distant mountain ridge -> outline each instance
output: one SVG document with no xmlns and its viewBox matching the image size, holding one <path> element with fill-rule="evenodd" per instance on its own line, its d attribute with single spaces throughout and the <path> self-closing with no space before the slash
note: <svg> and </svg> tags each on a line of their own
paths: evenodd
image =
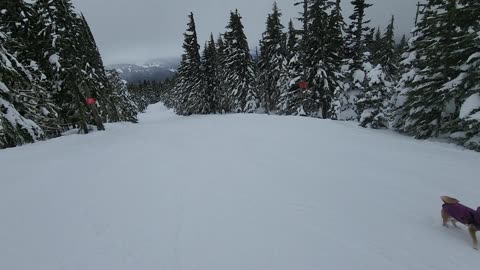
<svg viewBox="0 0 480 270">
<path fill-rule="evenodd" d="M 134 84 L 145 81 L 162 81 L 175 75 L 180 62 L 180 58 L 160 58 L 158 59 L 154 59 L 147 61 L 143 64 L 121 64 L 111 65 L 107 67 L 110 69 L 114 69 L 119 71 L 121 78 L 125 80 L 129 83 Z"/>
</svg>

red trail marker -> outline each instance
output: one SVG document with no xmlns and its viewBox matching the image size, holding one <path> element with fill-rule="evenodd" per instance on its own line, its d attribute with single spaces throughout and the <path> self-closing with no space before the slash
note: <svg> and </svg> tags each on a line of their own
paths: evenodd
<svg viewBox="0 0 480 270">
<path fill-rule="evenodd" d="M 308 83 L 304 81 L 300 81 L 302 82 L 299 82 L 299 87 L 302 89 L 308 89 Z"/>
<path fill-rule="evenodd" d="M 96 101 L 98 101 L 94 98 L 88 98 L 86 101 L 87 105 L 91 106 L 96 104 Z"/>
</svg>

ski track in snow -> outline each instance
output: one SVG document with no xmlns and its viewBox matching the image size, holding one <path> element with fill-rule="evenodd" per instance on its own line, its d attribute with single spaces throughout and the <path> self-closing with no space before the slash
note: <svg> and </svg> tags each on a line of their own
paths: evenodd
<svg viewBox="0 0 480 270">
<path fill-rule="evenodd" d="M 471 240 L 465 227 L 448 229 L 441 227 L 440 195 L 450 195 L 475 208 L 480 205 L 480 155 L 449 144 L 416 140 L 390 132 L 362 129 L 351 123 L 306 118 L 257 115 L 222 115 L 179 117 L 157 103 L 140 116 L 140 124 L 110 124 L 108 130 L 87 135 L 73 135 L 0 152 L 0 269 L 11 270 L 159 269 L 172 270 L 282 270 L 353 269 L 390 270 L 477 269 L 480 253 L 471 249 Z"/>
</svg>

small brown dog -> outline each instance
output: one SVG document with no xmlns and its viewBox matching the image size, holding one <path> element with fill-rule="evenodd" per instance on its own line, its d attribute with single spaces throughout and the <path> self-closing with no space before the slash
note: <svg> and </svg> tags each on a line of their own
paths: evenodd
<svg viewBox="0 0 480 270">
<path fill-rule="evenodd" d="M 473 241 L 473 248 L 478 250 L 478 241 L 476 236 L 476 232 L 480 230 L 480 206 L 476 211 L 468 207 L 463 205 L 456 199 L 446 196 L 442 196 L 441 198 L 444 203 L 441 213 L 443 221 L 443 226 L 448 227 L 449 220 L 453 225 L 453 226 L 457 227 L 456 223 L 457 221 L 468 226 L 469 231 L 471 237 Z"/>
</svg>

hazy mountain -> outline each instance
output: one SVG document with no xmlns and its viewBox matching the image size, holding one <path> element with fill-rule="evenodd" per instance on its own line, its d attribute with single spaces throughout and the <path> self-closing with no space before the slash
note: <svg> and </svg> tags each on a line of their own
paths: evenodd
<svg viewBox="0 0 480 270">
<path fill-rule="evenodd" d="M 178 67 L 180 62 L 180 58 L 165 58 L 161 59 L 153 59 L 146 62 L 142 64 L 122 64 L 112 65 L 107 68 L 119 70 L 122 78 L 123 79 L 130 83 L 135 83 L 142 82 L 146 80 L 151 81 L 161 81 L 174 76 Z"/>
</svg>

